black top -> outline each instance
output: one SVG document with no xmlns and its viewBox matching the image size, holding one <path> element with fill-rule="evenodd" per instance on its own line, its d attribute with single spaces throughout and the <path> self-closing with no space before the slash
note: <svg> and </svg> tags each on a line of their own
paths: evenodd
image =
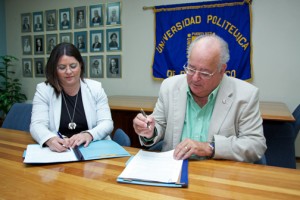
<svg viewBox="0 0 300 200">
<path fill-rule="evenodd" d="M 69 137 L 73 136 L 75 134 L 88 130 L 88 127 L 84 109 L 82 100 L 81 89 L 80 89 L 78 93 L 77 105 L 76 106 L 73 123 L 76 123 L 76 127 L 73 131 L 68 128 L 68 124 L 72 121 L 71 120 L 68 113 L 65 102 L 63 98 L 65 97 L 65 98 L 68 108 L 71 118 L 73 117 L 73 113 L 76 99 L 76 94 L 75 96 L 71 96 L 67 95 L 64 91 L 62 98 L 61 116 L 59 130 L 61 134 L 66 136 Z"/>
</svg>

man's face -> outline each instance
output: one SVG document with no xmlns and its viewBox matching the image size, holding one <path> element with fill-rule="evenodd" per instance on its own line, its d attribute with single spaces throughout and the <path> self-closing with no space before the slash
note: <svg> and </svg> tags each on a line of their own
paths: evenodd
<svg viewBox="0 0 300 200">
<path fill-rule="evenodd" d="M 221 66 L 221 72 L 218 68 L 219 64 L 219 53 L 218 46 L 212 42 L 207 42 L 201 40 L 197 42 L 192 50 L 189 60 L 188 67 L 195 70 L 208 73 L 213 75 L 208 79 L 203 78 L 200 73 L 197 72 L 193 75 L 187 74 L 187 81 L 192 93 L 198 97 L 206 97 L 218 86 L 221 81 L 227 65 Z"/>
<path fill-rule="evenodd" d="M 41 46 L 41 40 L 39 38 L 37 41 L 37 46 Z"/>
<path fill-rule="evenodd" d="M 93 64 L 94 68 L 98 68 L 99 64 L 98 60 L 95 60 Z"/>
</svg>

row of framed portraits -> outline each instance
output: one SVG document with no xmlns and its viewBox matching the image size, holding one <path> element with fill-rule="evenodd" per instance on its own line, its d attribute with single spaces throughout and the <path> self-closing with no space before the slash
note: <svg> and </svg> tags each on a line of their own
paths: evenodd
<svg viewBox="0 0 300 200">
<path fill-rule="evenodd" d="M 83 6 L 71 8 L 66 8 L 57 10 L 55 9 L 30 13 L 21 13 L 21 27 L 22 33 L 35 32 L 51 31 L 60 30 L 71 30 L 73 26 L 75 30 L 76 29 L 87 28 L 88 24 L 91 27 L 100 27 L 106 25 L 121 25 L 121 2 L 116 2 L 112 3 L 100 4 L 88 6 Z"/>
<path fill-rule="evenodd" d="M 87 78 L 105 78 L 104 74 L 106 74 L 106 78 L 121 78 L 122 70 L 121 59 L 121 55 L 106 55 L 106 65 L 104 65 L 104 56 L 102 55 L 98 55 L 94 56 L 82 56 L 83 60 L 85 64 L 85 68 L 84 77 Z M 42 58 L 23 58 L 22 61 L 22 65 L 23 77 L 30 77 L 28 78 L 37 77 L 45 77 L 45 68 L 46 64 L 45 62 L 46 58 L 40 57 Z"/>
<path fill-rule="evenodd" d="M 78 49 L 82 53 L 87 53 L 88 51 L 93 52 L 104 52 L 105 46 L 107 52 L 114 51 L 121 51 L 122 48 L 121 43 L 122 43 L 121 38 L 121 28 L 114 28 L 112 29 L 100 30 L 80 31 L 72 33 L 73 32 L 65 32 L 57 34 L 35 35 L 27 35 L 21 36 L 22 44 L 22 49 L 23 55 L 33 55 L 31 54 L 38 55 L 50 54 L 53 48 L 59 43 L 64 42 L 73 43 Z M 89 33 L 89 38 L 87 37 Z"/>
</svg>

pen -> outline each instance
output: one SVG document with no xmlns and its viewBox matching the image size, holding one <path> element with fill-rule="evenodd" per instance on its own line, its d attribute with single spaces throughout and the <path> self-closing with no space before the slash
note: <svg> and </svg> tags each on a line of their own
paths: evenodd
<svg viewBox="0 0 300 200">
<path fill-rule="evenodd" d="M 147 118 L 147 116 L 143 109 L 141 107 L 140 111 L 142 115 L 146 118 Z M 150 129 L 150 124 L 151 123 L 147 122 L 147 128 Z"/>
<path fill-rule="evenodd" d="M 63 139 L 64 139 L 63 135 L 58 131 L 57 133 L 60 138 Z M 67 148 L 65 145 L 61 145 L 64 147 L 68 149 L 69 149 L 71 148 Z"/>
<path fill-rule="evenodd" d="M 64 139 L 62 134 L 58 131 L 57 133 L 60 138 L 63 139 Z"/>
</svg>

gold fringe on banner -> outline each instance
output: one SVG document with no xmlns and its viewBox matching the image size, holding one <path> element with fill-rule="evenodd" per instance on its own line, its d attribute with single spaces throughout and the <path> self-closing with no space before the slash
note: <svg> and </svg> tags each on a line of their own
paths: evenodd
<svg viewBox="0 0 300 200">
<path fill-rule="evenodd" d="M 149 7 L 145 6 L 144 5 L 143 10 L 150 10 L 150 9 L 154 10 L 154 12 L 170 11 L 187 10 L 195 9 L 206 8 L 223 7 L 228 6 L 243 5 L 245 3 L 251 4 L 252 2 L 252 0 L 245 0 L 242 2 L 238 2 L 226 3 L 214 4 L 210 5 L 194 6 L 179 7 L 173 8 L 167 8 L 155 9 L 155 6 L 151 6 Z"/>
</svg>

